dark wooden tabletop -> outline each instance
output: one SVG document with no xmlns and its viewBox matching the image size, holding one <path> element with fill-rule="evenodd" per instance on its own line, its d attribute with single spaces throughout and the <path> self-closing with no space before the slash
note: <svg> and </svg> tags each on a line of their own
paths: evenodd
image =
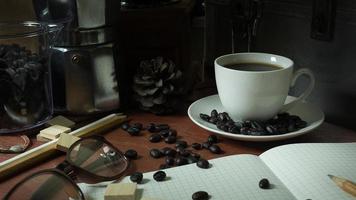
<svg viewBox="0 0 356 200">
<path fill-rule="evenodd" d="M 356 142 L 356 132 L 327 123 L 323 123 L 319 128 L 311 132 L 293 139 L 275 142 L 249 142 L 232 140 L 220 137 L 219 145 L 225 153 L 219 154 L 213 154 L 206 150 L 193 150 L 204 158 L 209 159 L 236 154 L 253 154 L 258 155 L 267 150 L 276 146 L 293 143 L 301 143 L 318 142 L 322 143 L 329 142 Z M 167 144 L 163 142 L 157 143 L 150 143 L 148 139 L 150 133 L 146 131 L 142 131 L 140 136 L 131 136 L 120 128 L 116 128 L 109 132 L 104 134 L 105 138 L 109 140 L 113 144 L 122 151 L 129 149 L 135 149 L 139 155 L 139 159 L 133 161 L 127 173 L 128 174 L 134 171 L 139 171 L 146 172 L 156 170 L 164 163 L 164 158 L 156 159 L 150 157 L 149 150 L 153 148 L 173 147 L 173 144 Z M 149 123 L 166 123 L 172 128 L 177 130 L 179 138 L 186 141 L 190 144 L 194 142 L 200 143 L 205 142 L 211 133 L 199 127 L 192 122 L 187 115 L 183 115 L 157 116 L 152 114 L 142 113 L 136 113 L 128 116 L 132 123 L 139 122 L 145 125 Z M 58 156 L 46 161 L 24 171 L 11 178 L 0 183 L 0 194 L 5 194 L 15 184 L 25 177 L 39 170 L 53 168 L 65 159 L 64 154 L 59 154 Z M 0 154 L 0 162 L 12 157 L 15 155 L 4 154 Z M 32 148 L 43 143 L 33 140 Z"/>
</svg>

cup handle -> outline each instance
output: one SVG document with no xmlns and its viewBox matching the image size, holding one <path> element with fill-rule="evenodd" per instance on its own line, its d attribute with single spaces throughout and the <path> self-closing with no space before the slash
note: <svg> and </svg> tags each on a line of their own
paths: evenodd
<svg viewBox="0 0 356 200">
<path fill-rule="evenodd" d="M 308 86 L 304 92 L 298 97 L 294 100 L 288 103 L 283 106 L 280 112 L 285 112 L 287 111 L 297 104 L 297 103 L 305 101 L 305 99 L 309 96 L 313 89 L 315 85 L 315 78 L 311 70 L 310 70 L 306 68 L 301 68 L 294 73 L 291 83 L 290 87 L 292 87 L 295 85 L 296 81 L 300 76 L 305 75 L 309 77 L 310 81 L 309 85 Z"/>
</svg>

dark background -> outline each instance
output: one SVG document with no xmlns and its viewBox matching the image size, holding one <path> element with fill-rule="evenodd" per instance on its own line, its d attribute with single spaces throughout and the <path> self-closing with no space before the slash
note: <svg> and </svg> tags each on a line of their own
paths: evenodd
<svg viewBox="0 0 356 200">
<path fill-rule="evenodd" d="M 253 39 L 252 51 L 274 53 L 288 57 L 295 61 L 296 68 L 304 67 L 309 68 L 314 72 L 316 79 L 316 86 L 308 101 L 320 106 L 325 112 L 327 121 L 349 128 L 356 129 L 356 103 L 356 2 L 351 0 L 323 1 L 283 0 L 265 1 L 263 3 L 263 13 L 258 25 L 256 35 Z M 128 74 L 132 74 L 139 59 L 158 55 L 163 55 L 172 59 L 176 62 L 186 75 L 186 84 L 188 100 L 193 100 L 199 97 L 196 92 L 211 88 L 214 92 L 214 83 L 212 71 L 212 62 L 215 57 L 227 53 L 245 51 L 243 40 L 234 42 L 232 30 L 237 21 L 230 1 L 218 0 L 206 0 L 205 5 L 206 11 L 204 16 L 199 8 L 202 2 L 198 1 L 182 0 L 187 5 L 176 9 L 165 8 L 131 11 L 123 15 L 117 12 L 122 17 L 118 25 L 121 29 L 120 37 L 125 37 L 125 32 L 133 37 L 124 39 L 121 48 L 121 60 Z M 15 0 L 9 1 L 1 0 L 0 13 L 0 20 L 25 20 L 34 19 L 31 0 Z M 298 86 L 292 90 L 293 95 L 303 89 L 306 83 L 301 80 Z M 321 35 L 311 38 L 315 30 L 326 33 L 326 36 Z M 233 1 L 245 5 L 252 1 L 242 0 Z M 332 6 L 331 12 L 327 6 L 330 1 Z M 311 25 L 317 18 L 318 25 Z M 321 8 L 314 11 L 316 4 Z M 328 20 L 332 22 L 328 28 Z M 146 41 L 144 49 L 142 41 Z M 147 19 L 144 23 L 141 18 Z"/>
</svg>

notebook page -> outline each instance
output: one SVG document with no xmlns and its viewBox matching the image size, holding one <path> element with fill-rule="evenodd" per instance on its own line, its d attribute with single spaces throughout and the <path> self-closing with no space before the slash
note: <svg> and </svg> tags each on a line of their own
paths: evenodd
<svg viewBox="0 0 356 200">
<path fill-rule="evenodd" d="M 308 144 L 294 144 L 277 147 L 269 150 L 259 156 L 274 173 L 298 199 L 303 200 L 309 199 L 316 200 L 343 200 L 356 199 L 342 190 L 327 176 L 329 174 L 342 177 L 356 182 L 356 143 L 310 143 Z"/>
<path fill-rule="evenodd" d="M 136 199 L 138 200 L 142 197 L 148 197 L 163 200 L 186 200 L 191 199 L 194 192 L 202 190 L 208 192 L 211 196 L 210 200 L 237 200 L 241 199 L 246 200 L 272 200 L 295 200 L 295 198 L 281 182 L 257 156 L 249 155 L 234 155 L 211 160 L 209 162 L 213 165 L 208 169 L 197 168 L 196 164 L 192 164 L 179 167 L 175 167 L 163 170 L 167 173 L 168 180 L 161 182 L 156 182 L 152 177 L 155 172 L 149 172 L 144 174 L 144 184 L 138 184 L 139 193 Z M 80 184 L 80 188 L 85 192 L 86 199 L 103 199 L 105 187 L 91 187 L 86 184 Z M 261 178 L 268 178 L 273 185 L 273 189 L 264 190 L 259 188 L 258 183 Z M 129 177 L 125 177 L 121 182 L 130 182 Z"/>
</svg>

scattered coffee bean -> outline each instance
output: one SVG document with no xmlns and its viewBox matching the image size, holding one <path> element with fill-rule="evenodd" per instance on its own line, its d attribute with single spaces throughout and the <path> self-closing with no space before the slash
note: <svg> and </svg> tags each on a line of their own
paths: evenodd
<svg viewBox="0 0 356 200">
<path fill-rule="evenodd" d="M 151 157 L 155 158 L 159 158 L 163 156 L 160 150 L 156 149 L 151 149 L 150 152 Z"/>
<path fill-rule="evenodd" d="M 176 136 L 167 136 L 169 137 L 165 138 L 165 142 L 169 144 L 172 144 L 176 142 Z"/>
<path fill-rule="evenodd" d="M 179 151 L 179 154 L 184 157 L 186 157 L 190 156 L 190 152 L 186 150 L 181 150 L 183 151 Z"/>
<path fill-rule="evenodd" d="M 127 130 L 128 133 L 132 136 L 138 136 L 140 132 L 140 129 L 139 129 L 135 127 L 129 127 Z"/>
<path fill-rule="evenodd" d="M 175 164 L 178 166 L 180 166 L 188 164 L 188 162 L 187 158 L 183 157 L 176 157 L 175 160 Z"/>
<path fill-rule="evenodd" d="M 168 136 L 177 136 L 177 131 L 174 129 L 169 129 L 168 134 Z"/>
<path fill-rule="evenodd" d="M 192 152 L 191 151 L 190 156 L 195 158 L 200 159 L 201 155 L 200 157 L 200 154 Z"/>
<path fill-rule="evenodd" d="M 160 134 L 156 133 L 152 133 L 154 134 L 150 135 L 149 140 L 150 142 L 155 143 L 160 142 L 162 138 Z"/>
<path fill-rule="evenodd" d="M 143 174 L 140 172 L 136 172 L 134 173 L 130 176 L 130 180 L 133 182 L 137 183 L 141 183 L 141 182 L 143 179 Z"/>
<path fill-rule="evenodd" d="M 196 158 L 192 156 L 188 156 L 187 159 L 189 164 L 195 163 L 198 162 L 199 159 Z"/>
<path fill-rule="evenodd" d="M 217 145 L 214 144 L 210 146 L 209 147 L 210 152 L 215 153 L 213 154 L 218 154 L 222 152 L 221 148 Z"/>
<path fill-rule="evenodd" d="M 200 150 L 202 148 L 201 144 L 197 143 L 194 143 L 191 145 L 193 149 L 198 150 Z"/>
<path fill-rule="evenodd" d="M 163 171 L 157 171 L 156 174 L 155 172 L 153 176 L 154 180 L 155 180 L 159 182 L 165 180 L 166 176 L 166 173 Z"/>
<path fill-rule="evenodd" d="M 170 156 L 174 157 L 177 153 L 177 151 L 171 148 L 170 148 L 168 149 L 164 152 L 165 157 L 166 156 Z"/>
<path fill-rule="evenodd" d="M 202 142 L 202 147 L 206 149 L 210 149 L 209 148 L 212 144 L 209 142 L 204 142 L 203 144 Z"/>
<path fill-rule="evenodd" d="M 218 143 L 218 139 L 216 135 L 210 135 L 207 140 L 209 143 L 213 144 L 214 143 Z"/>
<path fill-rule="evenodd" d="M 131 126 L 136 128 L 138 129 L 141 130 L 143 129 L 143 125 L 140 123 L 135 123 Z"/>
<path fill-rule="evenodd" d="M 165 147 L 160 150 L 163 156 L 164 155 L 167 153 L 165 152 L 173 148 L 170 147 Z"/>
<path fill-rule="evenodd" d="M 137 159 L 137 155 L 138 157 L 137 151 L 136 151 L 133 149 L 128 149 L 124 154 L 127 158 L 132 159 Z"/>
<path fill-rule="evenodd" d="M 194 193 L 193 192 L 192 199 L 193 200 L 208 200 L 209 198 L 209 194 L 207 192 L 203 191 L 199 191 Z"/>
<path fill-rule="evenodd" d="M 184 150 L 186 149 L 180 146 L 178 146 L 177 148 L 176 146 L 176 150 L 179 154 L 181 151 L 186 151 Z"/>
<path fill-rule="evenodd" d="M 157 126 L 156 124 L 156 129 L 159 131 L 166 130 L 170 128 L 168 124 L 158 124 Z"/>
<path fill-rule="evenodd" d="M 262 189 L 269 189 L 270 188 L 270 184 L 268 180 L 269 179 L 264 178 L 260 180 L 259 183 L 259 187 Z"/>
<path fill-rule="evenodd" d="M 176 148 L 180 146 L 184 148 L 187 148 L 188 144 L 186 141 L 180 140 L 178 141 L 176 141 Z"/>
<path fill-rule="evenodd" d="M 159 132 L 160 135 L 165 138 L 168 137 L 169 133 L 169 129 L 165 129 L 167 130 L 163 130 Z"/>
<path fill-rule="evenodd" d="M 156 127 L 157 126 L 153 123 L 149 123 L 146 128 L 148 131 L 152 133 L 157 132 Z"/>
<path fill-rule="evenodd" d="M 175 161 L 174 157 L 167 156 L 165 159 L 165 163 L 170 166 L 174 165 Z"/>
<path fill-rule="evenodd" d="M 197 163 L 196 165 L 200 168 L 207 169 L 210 167 L 210 163 L 206 160 L 204 159 L 200 159 Z"/>
<path fill-rule="evenodd" d="M 121 129 L 125 130 L 126 132 L 130 127 L 130 126 L 128 122 L 126 122 L 121 125 Z"/>
</svg>

